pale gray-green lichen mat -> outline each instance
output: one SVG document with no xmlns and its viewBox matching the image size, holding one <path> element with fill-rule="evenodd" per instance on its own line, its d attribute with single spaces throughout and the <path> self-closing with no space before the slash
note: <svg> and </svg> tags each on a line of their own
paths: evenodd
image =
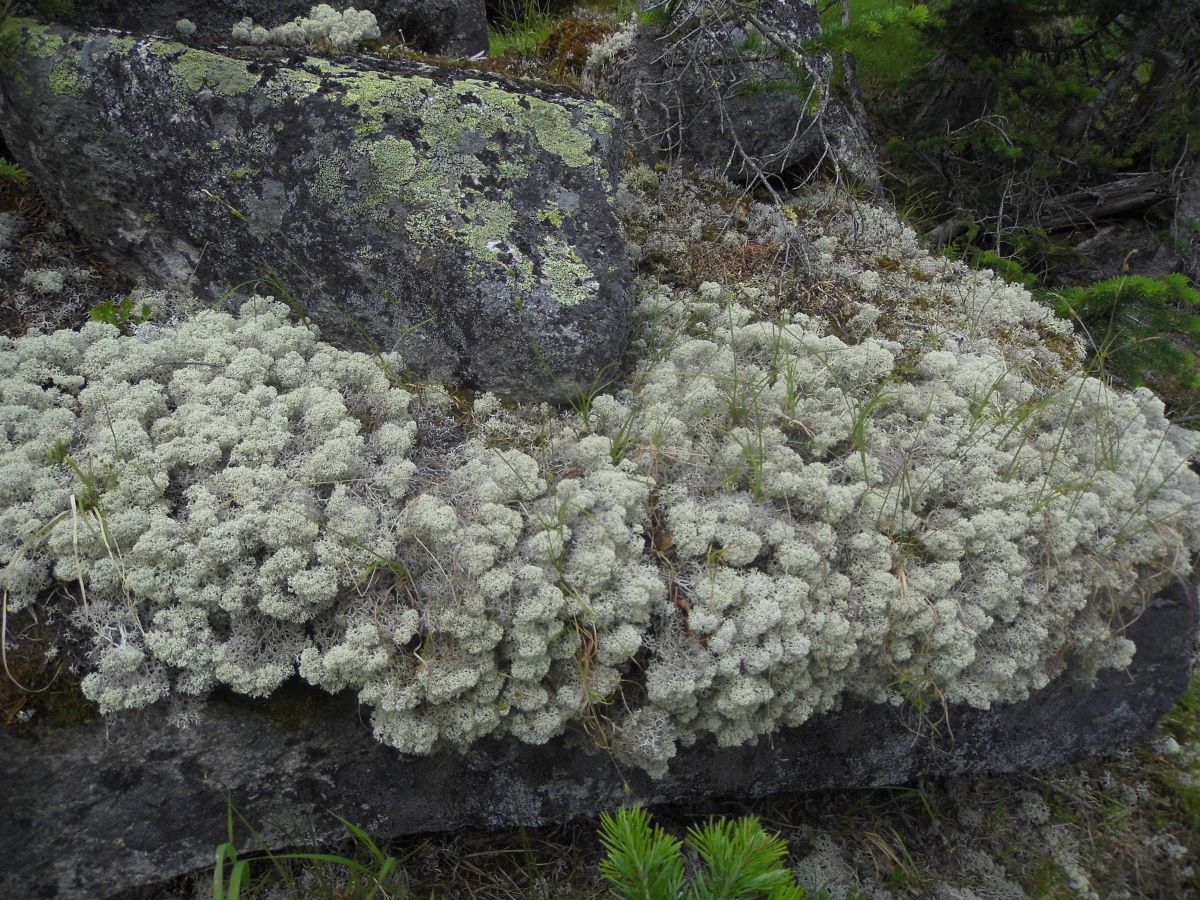
<svg viewBox="0 0 1200 900">
<path fill-rule="evenodd" d="M 819 252 L 816 275 L 859 292 L 841 336 L 758 287 L 703 283 L 693 292 L 643 280 L 635 342 L 642 362 L 618 391 L 583 396 L 566 412 L 479 395 L 469 402 L 438 387 L 397 382 L 403 359 L 334 350 L 278 303 L 252 299 L 235 315 L 210 311 L 129 337 L 104 324 L 7 341 L 0 348 L 0 554 L 10 609 L 53 601 L 91 644 L 84 689 L 105 714 L 228 687 L 251 696 L 266 696 L 295 674 L 330 691 L 356 690 L 379 740 L 409 754 L 428 754 L 504 734 L 536 745 L 575 728 L 622 760 L 662 774 L 679 747 L 710 737 L 729 747 L 804 721 L 851 696 L 894 704 L 919 697 L 980 707 L 1019 701 L 1072 666 L 1085 673 L 1127 665 L 1135 649 L 1120 629 L 1167 579 L 1188 576 L 1200 539 L 1200 483 L 1189 465 L 1200 437 L 1170 425 L 1149 391 L 1119 392 L 1083 374 L 1071 328 L 1017 287 L 928 254 L 888 214 L 868 208 L 825 227 L 793 225 L 780 209 L 754 208 L 765 229 L 807 231 Z M 633 220 L 644 201 L 631 189 L 621 199 Z"/>
</svg>

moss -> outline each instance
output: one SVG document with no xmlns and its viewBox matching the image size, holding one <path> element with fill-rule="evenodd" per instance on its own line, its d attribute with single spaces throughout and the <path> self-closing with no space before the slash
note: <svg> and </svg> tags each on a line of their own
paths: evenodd
<svg viewBox="0 0 1200 900">
<path fill-rule="evenodd" d="M 173 65 L 174 75 L 192 94 L 206 88 L 218 96 L 231 97 L 243 94 L 257 87 L 260 80 L 259 76 L 250 73 L 246 62 L 198 50 L 185 49 Z M 158 51 L 171 50 L 177 47 L 182 49 L 182 45 L 156 43 L 153 48 Z"/>
<path fill-rule="evenodd" d="M 99 714 L 96 705 L 85 698 L 77 680 L 71 673 L 61 650 L 62 636 L 53 628 L 38 624 L 30 610 L 9 613 L 11 626 L 22 637 L 8 652 L 6 662 L 10 675 L 0 671 L 0 726 L 19 731 L 28 727 L 64 727 L 86 723 L 97 718 Z"/>
<path fill-rule="evenodd" d="M 605 21 L 588 17 L 568 15 L 558 21 L 537 49 L 536 54 L 545 64 L 547 73 L 550 77 L 560 79 L 568 75 L 578 76 L 586 65 L 592 46 L 599 43 L 612 33 L 613 27 Z"/>
<path fill-rule="evenodd" d="M 291 678 L 265 699 L 248 701 L 262 710 L 270 721 L 284 729 L 294 731 L 303 728 L 316 720 L 322 706 L 330 705 L 330 695 L 296 678 Z"/>
</svg>

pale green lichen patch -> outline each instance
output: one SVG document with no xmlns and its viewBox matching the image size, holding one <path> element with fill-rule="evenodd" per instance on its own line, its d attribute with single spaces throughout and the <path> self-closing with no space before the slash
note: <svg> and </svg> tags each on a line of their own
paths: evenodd
<svg viewBox="0 0 1200 900">
<path fill-rule="evenodd" d="M 421 153 L 409 142 L 388 135 L 376 140 L 359 140 L 353 145 L 354 151 L 366 157 L 375 176 L 367 195 L 367 205 L 377 212 L 371 218 L 384 229 L 403 232 L 418 245 L 433 246 L 451 236 L 468 249 L 472 258 L 487 261 L 499 259 L 499 247 L 504 244 L 510 257 L 517 254 L 506 245 L 518 217 L 510 199 L 491 196 L 477 186 L 487 173 L 482 163 L 474 156 L 462 155 L 444 147 L 433 147 Z M 404 218 L 392 219 L 383 208 L 404 209 Z"/>
<path fill-rule="evenodd" d="M 386 121 L 407 118 L 421 121 L 421 137 L 432 146 L 455 142 L 471 136 L 489 140 L 502 131 L 512 134 L 526 133 L 533 144 L 561 158 L 566 165 L 576 168 L 593 164 L 595 139 L 611 130 L 610 118 L 586 108 L 582 102 L 565 100 L 555 102 L 513 92 L 481 80 L 461 79 L 446 88 L 423 76 L 400 76 L 346 69 L 311 60 L 305 64 L 326 73 L 346 75 L 344 102 L 356 107 L 362 121 L 357 131 L 364 136 L 382 132 Z"/>
<path fill-rule="evenodd" d="M 411 193 L 420 169 L 419 161 L 411 143 L 387 135 L 380 140 L 367 145 L 366 150 L 377 174 L 379 190 L 386 195 L 405 195 Z"/>
<path fill-rule="evenodd" d="M 187 48 L 171 66 L 178 82 L 193 94 L 206 89 L 220 97 L 232 97 L 249 92 L 258 86 L 260 78 L 248 71 L 247 63 L 236 59 Z M 156 44 L 155 49 L 162 51 L 178 47 L 183 50 L 182 45 Z"/>
<path fill-rule="evenodd" d="M 553 281 L 548 293 L 559 302 L 572 306 L 594 296 L 595 274 L 561 241 L 548 242 L 534 249 L 534 258 L 519 249 L 512 233 L 519 219 L 513 204 L 515 191 L 531 175 L 528 155 L 514 151 L 524 143 L 531 153 L 548 152 L 570 167 L 594 165 L 594 140 L 609 127 L 603 116 L 579 115 L 573 100 L 561 104 L 509 92 L 481 80 L 461 79 L 446 87 L 422 76 L 400 78 L 387 74 L 340 71 L 347 75 L 342 101 L 354 107 L 359 118 L 352 152 L 363 157 L 373 175 L 366 198 L 372 220 L 382 228 L 403 233 L 420 246 L 433 246 L 451 236 L 469 251 L 469 258 L 483 264 L 504 263 L 517 290 L 533 289 L 535 264 Z M 539 222 L 559 228 L 567 218 L 558 204 L 551 202 L 536 215 Z M 398 125 L 412 129 L 411 140 L 380 132 Z M 331 75 L 336 70 L 327 63 L 320 70 Z M 499 158 L 483 162 L 484 150 Z"/>
<path fill-rule="evenodd" d="M 551 203 L 544 209 L 538 213 L 537 217 L 539 221 L 549 224 L 556 228 L 560 227 L 563 223 L 564 219 L 563 213 L 560 207 L 555 203 Z"/>
<path fill-rule="evenodd" d="M 582 262 L 572 246 L 552 237 L 543 241 L 541 247 L 543 254 L 541 265 L 543 278 L 555 300 L 563 306 L 574 306 L 595 298 L 599 285 L 592 270 Z"/>
<path fill-rule="evenodd" d="M 274 99 L 278 100 L 286 96 L 305 97 L 317 92 L 321 88 L 322 80 L 319 76 L 301 69 L 289 69 L 286 73 L 286 86 L 288 90 L 282 90 L 278 79 L 271 81 L 268 85 L 267 90 Z"/>
<path fill-rule="evenodd" d="M 531 101 L 528 113 L 530 122 L 538 141 L 543 148 L 561 157 L 569 167 L 582 167 L 591 164 L 594 158 L 594 141 L 586 130 L 575 125 L 568 110 L 556 104 L 542 101 Z"/>
<path fill-rule="evenodd" d="M 78 95 L 83 93 L 88 83 L 86 78 L 73 66 L 66 61 L 56 64 L 50 74 L 49 83 L 51 91 L 58 95 Z"/>
<path fill-rule="evenodd" d="M 347 76 L 347 85 L 343 98 L 347 105 L 356 107 L 361 120 L 358 130 L 363 136 L 383 131 L 386 116 L 421 113 L 424 99 L 434 93 L 434 83 L 429 79 L 417 76 L 396 78 L 374 73 L 365 73 L 354 70 L 340 70 L 327 66 L 325 70 L 332 74 L 343 74 Z"/>
<path fill-rule="evenodd" d="M 106 36 L 102 39 L 107 42 L 108 52 L 126 54 L 133 50 L 137 43 L 135 38 L 128 36 L 114 36 Z"/>
<path fill-rule="evenodd" d="M 311 186 L 312 193 L 318 199 L 332 207 L 353 215 L 362 215 L 367 213 L 367 206 L 355 199 L 351 190 L 352 182 L 347 174 L 352 163 L 351 153 L 337 152 L 318 158 L 317 163 L 317 174 Z"/>
<path fill-rule="evenodd" d="M 511 203 L 500 201 L 480 199 L 469 212 L 467 221 L 457 232 L 457 236 L 472 249 L 476 257 L 486 259 L 496 259 L 499 255 L 500 245 L 504 243 L 516 221 L 516 213 Z M 512 255 L 518 252 L 512 248 L 507 248 Z"/>
</svg>

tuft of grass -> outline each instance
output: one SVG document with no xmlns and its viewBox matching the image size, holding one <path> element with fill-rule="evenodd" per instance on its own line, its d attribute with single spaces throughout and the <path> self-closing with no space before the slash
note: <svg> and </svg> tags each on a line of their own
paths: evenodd
<svg viewBox="0 0 1200 900">
<path fill-rule="evenodd" d="M 227 801 L 227 840 L 216 848 L 212 880 L 212 900 L 240 900 L 244 897 L 258 897 L 271 882 L 282 885 L 288 896 L 321 897 L 330 900 L 374 900 L 408 896 L 407 887 L 397 874 L 401 861 L 383 851 L 362 828 L 335 814 L 367 862 L 336 854 L 316 852 L 272 853 L 263 841 L 262 837 L 236 809 L 232 801 Z M 248 858 L 240 857 L 237 848 L 234 820 L 236 814 L 263 849 Z M 285 863 L 300 863 L 312 876 L 303 884 Z M 259 872 L 251 872 L 252 862 Z"/>
<path fill-rule="evenodd" d="M 502 7 L 502 20 L 506 23 L 498 30 L 489 29 L 489 58 L 496 59 L 507 56 L 532 57 L 547 39 L 554 28 L 557 20 L 551 11 L 549 0 L 511 0 Z"/>
</svg>

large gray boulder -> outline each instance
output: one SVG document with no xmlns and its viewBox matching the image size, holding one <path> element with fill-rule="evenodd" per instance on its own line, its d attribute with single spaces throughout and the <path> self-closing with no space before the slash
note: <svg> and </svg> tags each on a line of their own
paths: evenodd
<svg viewBox="0 0 1200 900">
<path fill-rule="evenodd" d="M 524 398 L 557 397 L 588 385 L 622 354 L 629 326 L 633 292 L 622 231 L 610 202 L 620 162 L 619 120 L 612 108 L 583 98 L 470 72 L 398 62 L 211 53 L 160 39 L 70 31 L 24 21 L 21 52 L 0 84 L 0 129 L 11 152 L 32 174 L 44 198 L 104 255 L 123 269 L 167 286 L 190 288 L 217 304 L 248 282 L 270 282 L 269 292 L 285 296 L 335 344 L 374 351 L 398 351 L 415 377 L 464 384 Z"/>
<path fill-rule="evenodd" d="M 829 164 L 871 186 L 878 182 L 878 171 L 866 137 L 843 103 L 831 97 L 832 59 L 827 53 L 807 51 L 804 44 L 822 34 L 817 6 L 805 0 L 769 0 L 740 8 L 708 0 L 674 3 L 667 0 L 641 0 L 642 19 L 631 42 L 611 56 L 595 54 L 586 73 L 627 118 L 629 138 L 643 159 L 677 159 L 746 180 L 783 176 L 807 178 L 819 164 Z"/>
<path fill-rule="evenodd" d="M 146 34 L 174 35 L 176 22 L 186 18 L 196 26 L 198 37 L 229 41 L 232 26 L 246 16 L 269 28 L 308 14 L 317 3 L 312 0 L 76 0 L 66 14 L 67 24 L 90 28 L 109 28 Z M 348 7 L 373 12 L 384 35 L 400 35 L 410 45 L 425 52 L 447 56 L 468 56 L 486 51 L 488 46 L 486 11 L 483 0 L 337 0 L 329 5 L 338 10 Z"/>
<path fill-rule="evenodd" d="M 749 746 L 722 749 L 705 742 L 681 751 L 661 780 L 615 764 L 579 736 L 567 736 L 536 747 L 509 740 L 479 742 L 464 756 L 405 757 L 377 742 L 356 712 L 354 697 L 285 691 L 267 701 L 211 700 L 194 727 L 178 731 L 162 709 L 58 729 L 42 726 L 0 732 L 0 896 L 94 899 L 208 866 L 223 835 L 227 797 L 236 802 L 272 848 L 339 838 L 345 832 L 327 813 L 332 809 L 379 837 L 464 826 L 533 825 L 580 816 L 638 801 L 650 804 L 721 797 L 752 798 L 782 791 L 903 783 L 919 776 L 1023 772 L 1058 765 L 1121 747 L 1147 733 L 1186 687 L 1196 658 L 1197 594 L 1186 584 L 1162 593 L 1125 632 L 1138 649 L 1127 671 L 1104 670 L 1091 685 L 1067 674 L 1023 702 L 984 711 L 963 707 L 923 711 L 855 702 Z"/>
</svg>

